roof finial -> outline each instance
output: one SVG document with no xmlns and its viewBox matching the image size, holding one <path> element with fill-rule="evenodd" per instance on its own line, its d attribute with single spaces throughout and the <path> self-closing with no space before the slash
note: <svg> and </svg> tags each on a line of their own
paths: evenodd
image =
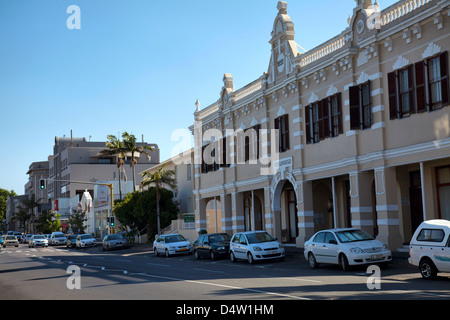
<svg viewBox="0 0 450 320">
<path fill-rule="evenodd" d="M 277 6 L 277 10 L 278 9 L 280 14 L 287 14 L 287 2 L 285 1 L 279 1 Z"/>
<path fill-rule="evenodd" d="M 197 108 L 196 111 L 196 112 L 200 112 L 200 104 L 199 99 L 197 99 L 195 104 Z"/>
</svg>

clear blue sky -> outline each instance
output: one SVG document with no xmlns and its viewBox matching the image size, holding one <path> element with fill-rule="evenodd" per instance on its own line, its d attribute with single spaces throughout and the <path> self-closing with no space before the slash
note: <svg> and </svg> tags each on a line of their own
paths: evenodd
<svg viewBox="0 0 450 320">
<path fill-rule="evenodd" d="M 218 99 L 224 73 L 232 73 L 237 90 L 258 78 L 267 70 L 270 57 L 270 35 L 277 12 L 275 0 L 85 0 L 0 0 L 0 145 L 2 152 L 0 159 L 0 188 L 13 190 L 22 195 L 28 178 L 26 173 L 31 162 L 46 160 L 52 153 L 55 136 L 69 136 L 72 129 L 75 137 L 91 137 L 91 141 L 105 141 L 108 134 L 118 134 L 125 131 L 135 134 L 140 141 L 142 134 L 146 142 L 157 143 L 161 149 L 161 161 L 170 158 L 172 150 L 180 141 L 171 141 L 172 131 L 182 128 L 187 129 L 193 122 L 194 103 L 198 97 L 204 108 Z M 288 13 L 295 24 L 296 42 L 309 51 L 347 28 L 347 17 L 353 13 L 355 0 L 320 0 L 316 1 L 292 0 L 288 2 Z M 65 23 L 70 16 L 66 11 L 70 5 L 77 5 L 81 10 L 81 30 L 69 30 Z M 382 10 L 397 1 L 391 0 L 379 0 Z"/>
</svg>

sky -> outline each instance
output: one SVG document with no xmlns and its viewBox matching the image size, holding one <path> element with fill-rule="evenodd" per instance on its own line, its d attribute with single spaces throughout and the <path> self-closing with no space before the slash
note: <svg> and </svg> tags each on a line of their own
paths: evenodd
<svg viewBox="0 0 450 320">
<path fill-rule="evenodd" d="M 259 78 L 268 68 L 270 57 L 270 36 L 277 13 L 277 0 L 125 0 L 0 0 L 0 149 L 0 187 L 23 195 L 28 177 L 26 173 L 32 162 L 44 161 L 52 154 L 55 137 L 70 136 L 71 129 L 74 137 L 85 137 L 91 141 L 105 141 L 108 134 L 120 135 L 124 130 L 134 134 L 140 142 L 143 134 L 145 142 L 158 144 L 161 151 L 161 161 L 168 159 L 181 145 L 181 140 L 172 138 L 172 134 L 179 129 L 187 130 L 194 120 L 195 103 L 198 98 L 202 109 L 218 100 L 224 73 L 232 73 L 236 90 Z M 348 26 L 347 21 L 355 6 L 355 0 L 319 0 L 313 1 L 289 0 L 288 13 L 295 25 L 295 41 L 307 51 L 339 34 Z M 73 5 L 79 6 L 80 29 L 70 29 L 74 12 L 67 9 Z M 382 10 L 397 1 L 391 0 L 378 0 Z"/>
</svg>

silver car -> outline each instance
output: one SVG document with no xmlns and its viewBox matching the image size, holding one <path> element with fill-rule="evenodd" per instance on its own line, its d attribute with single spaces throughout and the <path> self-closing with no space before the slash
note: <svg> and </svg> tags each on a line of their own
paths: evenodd
<svg viewBox="0 0 450 320">
<path fill-rule="evenodd" d="M 18 241 L 16 236 L 12 235 L 7 235 L 3 243 L 3 247 L 5 248 L 7 246 L 12 246 L 19 247 L 19 241 Z"/>
<path fill-rule="evenodd" d="M 102 243 L 103 249 L 104 250 L 110 250 L 114 248 L 124 248 L 128 245 L 127 244 L 126 238 L 125 240 L 122 235 L 118 234 L 111 234 L 106 236 L 105 236 Z"/>
<path fill-rule="evenodd" d="M 92 247 L 96 246 L 96 239 L 90 234 L 81 234 L 83 235 L 79 235 L 76 240 L 76 247 L 79 248 Z"/>
<path fill-rule="evenodd" d="M 32 235 L 28 243 L 30 248 L 34 248 L 35 246 L 39 246 L 48 247 L 48 241 L 45 235 Z"/>
</svg>

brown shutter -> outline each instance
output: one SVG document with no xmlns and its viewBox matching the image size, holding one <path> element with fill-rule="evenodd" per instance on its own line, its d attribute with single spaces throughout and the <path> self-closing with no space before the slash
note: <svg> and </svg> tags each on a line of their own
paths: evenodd
<svg viewBox="0 0 450 320">
<path fill-rule="evenodd" d="M 441 79 L 442 97 L 442 105 L 444 106 L 449 104 L 449 93 L 448 95 L 449 89 L 449 83 L 448 78 L 449 80 L 448 69 L 448 53 L 449 52 L 445 51 L 440 56 Z"/>
<path fill-rule="evenodd" d="M 412 64 L 408 66 L 408 75 L 409 93 L 410 113 L 412 114 L 416 112 L 415 96 L 414 85 L 414 64 L 413 66 Z"/>
<path fill-rule="evenodd" d="M 426 62 L 422 61 L 415 64 L 415 80 L 416 102 L 417 112 L 427 112 L 426 94 L 425 71 L 425 63 Z"/>
<path fill-rule="evenodd" d="M 397 99 L 398 99 L 397 94 L 397 74 L 396 72 L 392 72 L 388 74 L 388 82 L 389 98 L 390 118 L 391 120 L 399 118 L 398 106 Z"/>
<path fill-rule="evenodd" d="M 287 113 L 284 117 L 284 137 L 285 135 L 284 143 L 285 143 L 284 147 L 284 151 L 288 150 L 290 149 L 290 145 L 289 128 L 289 116 Z"/>
<path fill-rule="evenodd" d="M 305 121 L 306 139 L 306 144 L 311 144 L 311 119 L 310 115 L 311 105 L 305 107 Z"/>
<path fill-rule="evenodd" d="M 338 121 L 339 130 L 339 134 L 343 134 L 343 118 L 342 101 L 342 95 L 340 91 L 337 95 L 336 99 L 337 99 L 338 112 L 339 116 Z"/>
<path fill-rule="evenodd" d="M 357 130 L 361 129 L 360 112 L 360 86 L 354 86 L 349 88 L 350 96 L 350 126 L 351 130 Z"/>
<path fill-rule="evenodd" d="M 329 119 L 330 115 L 329 110 L 329 98 L 326 98 L 322 100 L 322 122 L 322 135 L 321 139 L 324 139 L 330 137 L 330 130 Z"/>
</svg>

